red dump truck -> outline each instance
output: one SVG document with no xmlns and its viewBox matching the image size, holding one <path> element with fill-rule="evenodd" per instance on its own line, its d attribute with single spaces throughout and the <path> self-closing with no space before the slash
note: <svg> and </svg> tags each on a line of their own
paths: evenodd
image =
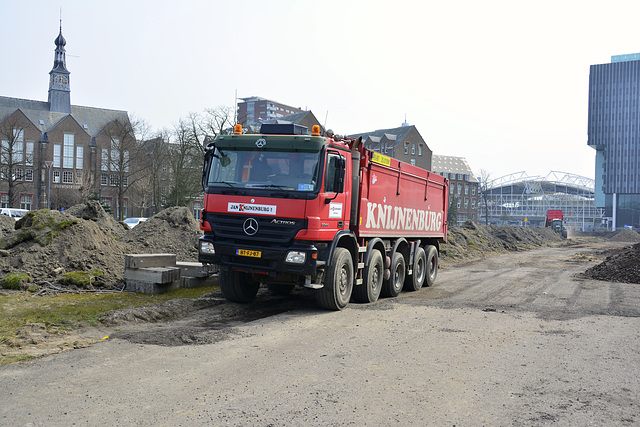
<svg viewBox="0 0 640 427">
<path fill-rule="evenodd" d="M 381 296 L 396 296 L 403 290 L 414 291 L 434 283 L 438 271 L 439 244 L 445 241 L 447 231 L 448 182 L 444 177 L 365 148 L 359 138 L 355 140 L 330 134 L 321 135 L 317 126 L 308 134 L 307 128 L 292 124 L 264 124 L 260 134 L 243 134 L 238 124 L 233 135 L 219 136 L 207 146 L 202 177 L 205 196 L 200 225 L 204 233 L 199 242 L 199 262 L 220 265 L 220 289 L 227 300 L 243 303 L 253 301 L 261 284 L 275 293 L 288 293 L 297 285 L 314 289 L 319 304 L 326 309 L 341 310 L 350 302 L 374 302 Z"/>
<path fill-rule="evenodd" d="M 567 231 L 563 223 L 563 210 L 548 210 L 546 218 L 545 227 L 549 227 L 566 238 L 567 236 Z"/>
</svg>

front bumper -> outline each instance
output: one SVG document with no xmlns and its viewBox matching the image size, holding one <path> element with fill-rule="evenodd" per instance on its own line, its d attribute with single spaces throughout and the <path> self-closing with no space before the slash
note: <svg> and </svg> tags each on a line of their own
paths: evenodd
<svg viewBox="0 0 640 427">
<path fill-rule="evenodd" d="M 317 272 L 317 248 L 310 242 L 297 242 L 290 246 L 286 247 L 251 245 L 239 245 L 232 243 L 217 241 L 211 236 L 205 235 L 199 239 L 199 261 L 205 263 L 216 264 L 238 270 L 266 274 L 273 277 L 278 273 L 286 273 L 315 276 Z M 287 254 L 291 251 L 303 252 L 307 255 L 303 264 L 285 262 Z M 202 242 L 209 243 L 216 250 L 214 254 L 202 252 Z M 254 256 L 240 255 L 244 250 Z"/>
</svg>

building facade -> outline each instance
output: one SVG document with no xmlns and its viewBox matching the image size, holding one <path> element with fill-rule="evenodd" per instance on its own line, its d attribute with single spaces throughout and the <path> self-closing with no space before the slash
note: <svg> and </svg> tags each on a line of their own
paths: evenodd
<svg viewBox="0 0 640 427">
<path fill-rule="evenodd" d="M 292 114 L 303 113 L 304 110 L 259 97 L 253 96 L 254 97 L 241 98 L 242 102 L 238 103 L 237 108 L 237 123 L 247 126 L 258 124 L 268 120 L 279 119 Z"/>
<path fill-rule="evenodd" d="M 362 137 L 366 148 L 376 151 L 399 160 L 427 170 L 432 170 L 432 152 L 414 125 L 403 125 L 403 126 L 395 128 L 377 130 L 370 132 L 348 135 L 352 138 Z"/>
<path fill-rule="evenodd" d="M 611 63 L 590 66 L 589 85 L 588 129 L 588 145 L 596 150 L 595 194 L 596 206 L 605 210 L 605 216 L 613 229 L 628 226 L 638 227 L 640 223 L 640 54 L 613 56 Z"/>
<path fill-rule="evenodd" d="M 16 207 L 30 210 L 47 208 L 63 209 L 91 198 L 98 199 L 118 217 L 135 216 L 134 190 L 128 186 L 135 170 L 133 166 L 135 139 L 127 112 L 123 111 L 71 105 L 70 73 L 66 67 L 65 49 L 66 41 L 60 32 L 55 40 L 54 65 L 50 72 L 48 96 L 48 102 L 0 96 L 0 206 L 5 207 Z"/>
<path fill-rule="evenodd" d="M 478 181 L 473 172 L 466 159 L 461 157 L 438 155 L 432 155 L 432 171 L 449 179 L 449 197 L 450 203 L 454 203 L 457 211 L 457 225 L 461 225 L 467 220 L 478 221 L 479 195 Z"/>
</svg>

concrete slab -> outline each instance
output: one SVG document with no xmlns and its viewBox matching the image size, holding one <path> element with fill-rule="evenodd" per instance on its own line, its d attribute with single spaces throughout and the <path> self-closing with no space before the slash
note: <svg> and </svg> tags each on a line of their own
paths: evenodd
<svg viewBox="0 0 640 427">
<path fill-rule="evenodd" d="M 160 284 L 164 284 L 180 280 L 181 274 L 180 268 L 174 267 L 166 267 L 162 268 L 139 268 L 125 269 L 124 276 L 125 280 L 134 280 Z"/>
<path fill-rule="evenodd" d="M 129 269 L 161 267 L 172 267 L 176 265 L 176 254 L 125 254 L 125 270 Z"/>
</svg>

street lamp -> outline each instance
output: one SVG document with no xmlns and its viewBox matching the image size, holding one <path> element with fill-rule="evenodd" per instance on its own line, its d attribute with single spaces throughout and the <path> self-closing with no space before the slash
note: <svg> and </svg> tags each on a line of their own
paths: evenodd
<svg viewBox="0 0 640 427">
<path fill-rule="evenodd" d="M 44 162 L 48 170 L 47 189 L 47 209 L 50 209 L 50 192 L 51 172 L 51 167 L 54 161 L 50 161 L 48 160 Z"/>
</svg>

